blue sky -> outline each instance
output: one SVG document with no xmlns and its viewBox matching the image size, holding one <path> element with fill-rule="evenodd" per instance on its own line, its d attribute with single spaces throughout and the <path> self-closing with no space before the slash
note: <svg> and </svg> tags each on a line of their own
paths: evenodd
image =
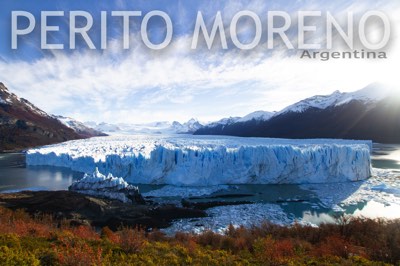
<svg viewBox="0 0 400 266">
<path fill-rule="evenodd" d="M 400 5 L 394 1 L 295 1 L 206 1 L 184 0 L 108 1 L 102 0 L 72 1 L 48 0 L 28 1 L 2 0 L 0 12 L 0 80 L 16 94 L 29 100 L 47 112 L 76 118 L 82 121 L 111 122 L 146 122 L 166 120 L 184 121 L 194 117 L 204 121 L 210 121 L 229 116 L 242 116 L 257 110 L 275 111 L 306 97 L 318 94 L 327 94 L 336 90 L 347 91 L 357 90 L 375 81 L 394 83 L 397 75 L 394 69 L 399 69 L 398 33 L 399 29 Z M 328 11 L 340 17 L 348 11 L 353 11 L 357 16 L 368 10 L 382 10 L 389 16 L 392 27 L 391 41 L 386 49 L 388 56 L 387 60 L 333 60 L 327 61 L 299 59 L 298 52 L 278 48 L 269 51 L 265 45 L 266 39 L 264 35 L 259 46 L 251 51 L 243 51 L 234 48 L 228 38 L 229 49 L 224 51 L 215 44 L 210 51 L 202 46 L 195 50 L 190 49 L 197 11 L 201 11 L 208 24 L 212 22 L 217 11 L 221 11 L 224 23 L 229 32 L 229 23 L 234 14 L 244 9 L 257 13 L 265 26 L 267 10 L 284 10 L 295 17 L 298 10 L 315 10 Z M 170 16 L 174 31 L 171 45 L 160 51 L 154 51 L 144 46 L 140 38 L 140 28 L 141 18 L 131 19 L 130 50 L 122 50 L 122 19 L 108 17 L 108 50 L 89 50 L 80 39 L 77 50 L 70 49 L 49 51 L 40 49 L 40 11 L 65 10 L 65 17 L 50 19 L 50 25 L 60 25 L 61 31 L 49 35 L 50 42 L 63 43 L 68 48 L 68 24 L 69 20 L 68 11 L 81 10 L 89 12 L 94 17 L 94 25 L 89 34 L 98 48 L 100 37 L 100 11 L 138 10 L 145 14 L 153 10 L 162 10 Z M 34 32 L 18 39 L 19 49 L 11 50 L 11 11 L 24 10 L 32 13 L 38 21 Z M 149 22 L 149 37 L 155 42 L 160 41 L 165 32 L 162 21 L 155 19 Z M 255 33 L 252 24 L 246 20 L 238 27 L 239 37 L 245 41 Z M 296 36 L 295 30 L 288 35 Z"/>
</svg>

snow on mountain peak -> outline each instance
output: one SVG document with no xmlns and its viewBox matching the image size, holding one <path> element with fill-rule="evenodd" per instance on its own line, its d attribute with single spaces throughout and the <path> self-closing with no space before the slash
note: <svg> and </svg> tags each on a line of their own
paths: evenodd
<svg viewBox="0 0 400 266">
<path fill-rule="evenodd" d="M 5 87 L 3 83 L 0 83 L 0 104 L 4 104 L 11 105 L 18 107 L 27 111 L 32 112 L 44 117 L 50 117 L 48 114 L 37 107 L 29 101 L 23 98 L 19 98 L 18 96 L 13 93 L 12 93 Z"/>
<path fill-rule="evenodd" d="M 181 134 L 192 133 L 194 132 L 203 126 L 197 119 L 193 118 L 183 124 L 177 121 L 170 122 L 166 121 L 155 122 L 142 124 L 134 124 L 124 123 L 114 124 L 102 123 L 98 124 L 94 122 L 86 122 L 85 124 L 96 129 L 97 130 L 108 133 L 112 135 L 119 135 L 142 134 L 177 134 L 175 133 Z"/>
<path fill-rule="evenodd" d="M 270 119 L 275 113 L 276 112 L 260 111 L 255 111 L 237 120 L 237 122 L 245 122 L 253 120 L 264 121 L 266 121 Z"/>
<path fill-rule="evenodd" d="M 223 125 L 227 125 L 230 124 L 235 123 L 241 118 L 239 117 L 227 117 L 229 118 L 224 118 L 216 122 L 215 123 Z"/>
<path fill-rule="evenodd" d="M 348 93 L 348 97 L 352 97 L 355 99 L 365 101 L 379 101 L 389 96 L 392 92 L 392 88 L 389 87 L 380 83 L 373 83 L 360 90 L 356 91 L 352 93 Z"/>
<path fill-rule="evenodd" d="M 58 116 L 52 116 L 57 119 L 61 122 L 66 126 L 70 128 L 76 128 L 83 127 L 84 125 L 76 120 L 72 118 L 68 117 Z"/>
<path fill-rule="evenodd" d="M 289 112 L 302 112 L 310 108 L 325 109 L 332 106 L 339 106 L 348 103 L 352 101 L 359 101 L 367 103 L 377 102 L 389 96 L 391 91 L 388 87 L 378 83 L 373 83 L 362 89 L 354 92 L 345 92 L 343 93 L 337 90 L 329 95 L 317 95 L 303 100 L 287 107 L 275 114 L 281 114 Z"/>
<path fill-rule="evenodd" d="M 173 122 L 171 126 L 171 128 L 174 132 L 179 133 L 192 133 L 199 129 L 199 128 L 203 126 L 200 123 L 197 119 L 192 118 L 186 122 L 182 124 L 176 121 Z"/>
<path fill-rule="evenodd" d="M 4 91 L 8 92 L 8 90 L 6 86 L 1 82 L 0 83 L 0 91 Z"/>
<path fill-rule="evenodd" d="M 112 124 L 110 124 L 103 122 L 99 124 L 98 124 L 95 129 L 102 132 L 116 132 L 121 130 L 119 126 Z"/>
<path fill-rule="evenodd" d="M 192 118 L 186 122 L 192 124 L 198 122 L 198 120 L 194 118 Z"/>
<path fill-rule="evenodd" d="M 8 104 L 12 103 L 11 99 L 9 98 L 13 95 L 11 94 L 10 94 L 8 90 L 4 85 L 3 83 L 0 83 L 0 104 Z"/>
<path fill-rule="evenodd" d="M 23 98 L 19 98 L 21 99 L 17 99 L 26 106 L 32 111 L 42 116 L 49 117 L 50 117 L 47 113 L 43 111 L 27 100 Z"/>
<path fill-rule="evenodd" d="M 70 128 L 80 135 L 89 137 L 94 136 L 104 136 L 105 134 L 86 125 L 85 124 L 74 119 L 69 117 L 57 116 L 52 115 L 52 117 L 58 120 L 63 124 L 69 128 Z"/>
</svg>

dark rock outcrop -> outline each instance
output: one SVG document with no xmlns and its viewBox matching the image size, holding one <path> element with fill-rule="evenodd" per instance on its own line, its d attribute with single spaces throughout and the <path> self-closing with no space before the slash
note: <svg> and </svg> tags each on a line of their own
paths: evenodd
<svg viewBox="0 0 400 266">
<path fill-rule="evenodd" d="M 73 224 L 89 224 L 100 228 L 106 226 L 114 230 L 122 226 L 149 228 L 164 228 L 170 226 L 175 219 L 205 217 L 206 213 L 202 210 L 178 207 L 174 205 L 163 205 L 147 204 L 143 205 L 127 203 L 123 203 L 119 201 L 97 198 L 70 191 L 24 191 L 15 193 L 0 194 L 0 205 L 6 207 L 13 209 L 24 209 L 31 214 L 50 214 L 56 219 L 61 220 L 66 220 Z"/>
</svg>

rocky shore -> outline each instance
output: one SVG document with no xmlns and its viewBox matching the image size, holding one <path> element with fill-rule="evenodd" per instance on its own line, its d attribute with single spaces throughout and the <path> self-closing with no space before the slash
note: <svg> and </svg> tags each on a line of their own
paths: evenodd
<svg viewBox="0 0 400 266">
<path fill-rule="evenodd" d="M 93 197 L 70 191 L 23 191 L 21 192 L 0 194 L 0 205 L 12 209 L 23 209 L 31 215 L 49 214 L 53 216 L 56 220 L 69 222 L 77 225 L 86 224 L 101 228 L 107 225 L 110 229 L 115 230 L 123 226 L 135 227 L 139 226 L 146 229 L 153 228 L 165 228 L 171 225 L 173 221 L 177 219 L 205 217 L 206 213 L 202 210 L 193 208 L 179 207 L 169 204 L 160 204 L 149 202 L 144 204 L 130 203 L 125 203 L 115 200 Z"/>
</svg>

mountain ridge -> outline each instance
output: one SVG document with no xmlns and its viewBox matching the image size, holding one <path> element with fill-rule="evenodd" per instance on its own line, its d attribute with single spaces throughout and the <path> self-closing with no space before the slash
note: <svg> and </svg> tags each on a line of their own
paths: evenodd
<svg viewBox="0 0 400 266">
<path fill-rule="evenodd" d="M 83 137 L 90 138 L 88 137 L 101 136 L 106 136 L 108 135 L 104 133 L 87 126 L 85 124 L 70 117 L 66 117 L 58 115 L 54 115 L 52 116 L 60 121 L 66 126 L 72 129 L 77 133 Z"/>
<path fill-rule="evenodd" d="M 4 84 L 0 82 L 0 152 L 17 151 L 33 147 L 62 142 L 69 140 L 85 138 L 90 136 L 86 134 L 81 134 L 73 129 L 65 125 L 59 120 L 43 111 L 27 100 L 19 97 L 10 91 Z"/>
<path fill-rule="evenodd" d="M 222 126 L 218 125 L 204 127 L 193 133 L 196 135 L 227 135 L 249 137 L 300 138 L 298 139 L 311 138 L 333 138 L 356 139 L 370 139 L 377 142 L 392 143 L 400 143 L 400 99 L 399 95 L 395 94 L 391 88 L 384 87 L 379 84 L 371 84 L 363 89 L 353 92 L 348 92 L 342 93 L 338 91 L 326 96 L 317 95 L 303 100 L 289 106 L 276 113 L 267 120 L 254 120 L 243 122 L 237 121 L 231 124 Z"/>
</svg>

